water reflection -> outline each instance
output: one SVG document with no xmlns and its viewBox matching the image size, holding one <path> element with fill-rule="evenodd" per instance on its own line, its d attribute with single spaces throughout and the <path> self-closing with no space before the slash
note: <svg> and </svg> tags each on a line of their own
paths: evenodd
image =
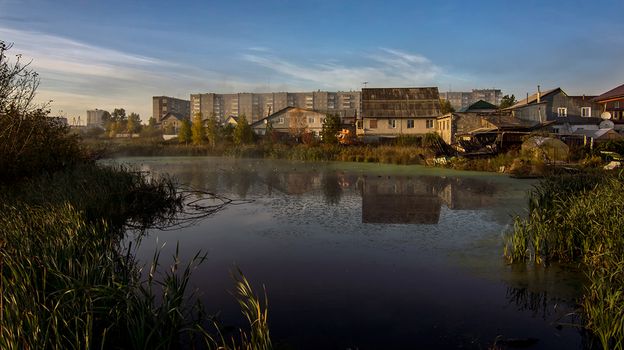
<svg viewBox="0 0 624 350">
<path fill-rule="evenodd" d="M 193 256 L 199 248 L 208 251 L 210 260 L 197 274 L 194 283 L 203 291 L 205 304 L 214 306 L 209 312 L 220 312 L 224 321 L 234 325 L 240 318 L 240 310 L 226 290 L 231 289 L 229 271 L 235 263 L 258 285 L 266 285 L 270 301 L 271 331 L 275 338 L 295 348 L 487 348 L 501 333 L 506 341 L 515 338 L 539 338 L 536 348 L 579 348 L 580 337 L 570 329 L 555 330 L 559 316 L 562 287 L 577 291 L 579 287 L 553 271 L 513 269 L 503 263 L 500 235 L 512 222 L 509 212 L 525 209 L 525 192 L 531 184 L 499 176 L 404 167 L 221 159 L 205 159 L 183 159 L 145 160 L 145 170 L 172 174 L 181 182 L 235 199 L 248 199 L 250 204 L 230 207 L 196 226 L 170 233 L 152 232 L 156 244 L 167 240 L 173 248 L 179 240 L 182 256 Z M 154 250 L 145 246 L 138 259 L 149 260 Z"/>
<path fill-rule="evenodd" d="M 167 168 L 178 176 L 178 180 L 194 188 L 236 196 L 240 198 L 272 196 L 279 193 L 298 196 L 309 194 L 320 193 L 325 203 L 331 206 L 338 206 L 345 196 L 361 196 L 361 223 L 403 224 L 439 224 L 441 211 L 444 206 L 452 210 L 476 210 L 494 207 L 499 189 L 495 183 L 478 179 L 455 177 L 423 176 L 387 176 L 352 173 L 304 166 L 286 168 L 262 166 L 258 164 L 234 164 L 227 166 L 207 167 L 199 162 L 188 164 L 166 164 Z"/>
<path fill-rule="evenodd" d="M 364 177 L 357 183 L 361 187 L 362 203 L 362 223 L 425 224 L 437 224 L 440 219 L 440 212 L 443 205 L 453 210 L 472 210 L 490 207 L 494 204 L 494 195 L 497 190 L 495 186 L 487 182 L 456 178 L 432 177 Z"/>
</svg>

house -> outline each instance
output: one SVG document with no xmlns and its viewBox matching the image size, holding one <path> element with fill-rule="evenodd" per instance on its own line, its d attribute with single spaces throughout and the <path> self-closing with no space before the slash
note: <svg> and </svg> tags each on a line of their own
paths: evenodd
<svg viewBox="0 0 624 350">
<path fill-rule="evenodd" d="M 610 119 L 616 123 L 616 129 L 622 129 L 617 127 L 617 124 L 621 124 L 621 122 L 624 122 L 624 84 L 623 84 L 598 96 L 593 99 L 594 102 L 600 105 L 601 109 L 600 108 L 601 116 L 605 119 Z"/>
<path fill-rule="evenodd" d="M 580 117 L 585 118 L 600 117 L 599 105 L 592 101 L 592 97 L 588 96 L 569 96 L 560 87 L 542 92 L 538 85 L 538 91 L 534 94 L 503 110 L 510 112 L 512 116 L 524 120 L 528 120 L 542 123 L 555 120 L 562 121 L 567 120 L 561 118 L 576 118 Z"/>
<path fill-rule="evenodd" d="M 395 138 L 401 135 L 422 135 L 435 131 L 436 118 L 440 115 L 440 101 L 437 87 L 424 87 L 420 88 L 362 88 L 362 102 L 361 119 L 357 121 L 356 131 L 358 136 L 362 136 L 366 139 Z"/>
<path fill-rule="evenodd" d="M 288 134 L 294 137 L 299 137 L 306 133 L 313 133 L 316 137 L 320 135 L 326 114 L 315 110 L 296 107 L 287 107 L 253 123 L 251 126 L 255 133 L 259 135 L 264 135 L 269 127 L 275 132 L 283 134 Z"/>
<path fill-rule="evenodd" d="M 459 144 L 461 140 L 468 141 L 475 141 L 481 145 L 497 143 L 499 147 L 505 148 L 512 144 L 521 143 L 521 137 L 541 125 L 536 121 L 518 119 L 508 113 L 502 112 L 479 113 L 469 112 L 454 112 L 438 117 L 436 121 L 436 131 L 447 144 L 454 145 Z"/>
<path fill-rule="evenodd" d="M 235 128 L 238 123 L 239 118 L 235 116 L 228 116 L 224 122 L 225 127 L 226 126 L 230 125 Z"/>
<path fill-rule="evenodd" d="M 499 108 L 495 105 L 483 100 L 479 100 L 461 109 L 457 112 L 467 113 L 471 112 L 476 113 L 493 113 L 497 111 L 498 109 Z"/>
<path fill-rule="evenodd" d="M 188 121 L 189 119 L 181 114 L 176 112 L 168 112 L 161 117 L 160 126 L 164 133 L 165 134 L 173 135 L 171 134 L 177 135 L 182 122 L 182 121 L 186 120 Z"/>
</svg>

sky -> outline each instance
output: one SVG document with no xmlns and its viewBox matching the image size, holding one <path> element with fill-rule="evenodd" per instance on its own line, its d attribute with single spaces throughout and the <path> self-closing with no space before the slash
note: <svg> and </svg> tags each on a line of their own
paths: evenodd
<svg viewBox="0 0 624 350">
<path fill-rule="evenodd" d="M 192 1 L 0 0 L 0 40 L 14 44 L 10 54 L 21 54 L 42 77 L 37 96 L 39 102 L 51 101 L 52 114 L 85 120 L 86 110 L 124 108 L 129 112 L 138 112 L 145 122 L 152 116 L 152 96 L 164 95 L 187 99 L 191 93 L 217 93 L 321 90 L 338 91 L 358 90 L 365 87 L 394 87 L 438 86 L 441 91 L 469 91 L 476 88 L 497 88 L 520 99 L 536 90 L 539 84 L 543 90 L 560 87 L 570 95 L 598 95 L 624 83 L 624 0 L 482 1 L 404 1 L 342 0 Z"/>
</svg>

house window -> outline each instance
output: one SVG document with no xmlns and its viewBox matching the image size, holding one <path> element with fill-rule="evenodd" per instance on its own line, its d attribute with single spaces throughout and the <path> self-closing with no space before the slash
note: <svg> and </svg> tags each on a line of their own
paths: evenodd
<svg viewBox="0 0 624 350">
<path fill-rule="evenodd" d="M 414 120 L 412 119 L 408 119 L 407 122 L 407 128 L 414 128 Z"/>
<path fill-rule="evenodd" d="M 620 107 L 620 103 L 621 102 L 618 101 L 614 102 L 614 107 L 615 109 L 619 109 Z"/>
<path fill-rule="evenodd" d="M 433 120 L 429 119 L 427 120 L 426 121 L 426 128 L 433 128 L 434 122 Z"/>
<path fill-rule="evenodd" d="M 283 117 L 280 117 L 278 121 L 279 124 L 284 124 L 285 121 Z"/>
<path fill-rule="evenodd" d="M 377 120 L 375 119 L 373 119 L 369 121 L 369 128 L 374 129 L 378 128 L 377 127 Z"/>
<path fill-rule="evenodd" d="M 388 122 L 388 128 L 396 128 L 396 120 L 394 119 L 389 119 Z"/>
<path fill-rule="evenodd" d="M 591 117 L 591 107 L 581 107 L 581 116 L 584 117 Z"/>
<path fill-rule="evenodd" d="M 363 122 L 361 121 L 357 121 L 357 122 L 356 124 L 358 129 L 362 129 L 363 127 Z"/>
<path fill-rule="evenodd" d="M 558 117 L 566 117 L 567 115 L 567 108 L 563 107 L 559 107 L 557 110 L 557 113 Z"/>
<path fill-rule="evenodd" d="M 309 124 L 313 124 L 315 122 L 315 118 L 313 117 L 308 117 L 308 122 Z"/>
</svg>

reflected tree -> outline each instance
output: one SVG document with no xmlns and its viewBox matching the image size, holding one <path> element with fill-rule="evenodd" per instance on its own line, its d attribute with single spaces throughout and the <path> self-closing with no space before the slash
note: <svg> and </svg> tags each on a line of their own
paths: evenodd
<svg viewBox="0 0 624 350">
<path fill-rule="evenodd" d="M 342 195 L 342 188 L 340 185 L 339 176 L 335 173 L 327 172 L 322 175 L 321 185 L 324 197 L 326 203 L 333 205 L 339 205 Z"/>
</svg>

